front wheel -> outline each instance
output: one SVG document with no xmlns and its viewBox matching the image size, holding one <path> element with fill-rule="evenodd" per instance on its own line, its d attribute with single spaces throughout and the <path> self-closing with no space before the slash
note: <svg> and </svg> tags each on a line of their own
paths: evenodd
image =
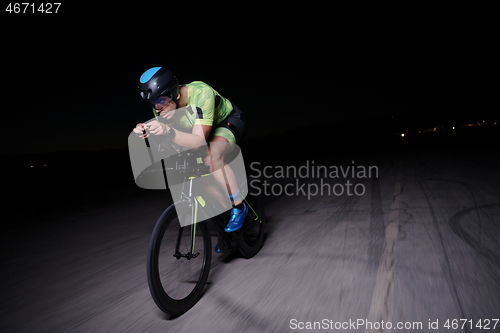
<svg viewBox="0 0 500 333">
<path fill-rule="evenodd" d="M 150 292 L 157 306 L 164 312 L 173 316 L 180 316 L 194 306 L 201 296 L 208 278 L 211 260 L 211 240 L 209 231 L 205 222 L 201 222 L 181 227 L 174 205 L 172 205 L 161 215 L 153 231 L 150 241 L 147 260 L 147 275 Z"/>
</svg>

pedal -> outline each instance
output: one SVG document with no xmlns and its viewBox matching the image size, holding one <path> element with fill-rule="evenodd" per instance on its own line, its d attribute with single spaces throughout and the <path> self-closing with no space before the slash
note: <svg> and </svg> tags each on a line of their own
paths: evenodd
<svg viewBox="0 0 500 333">
<path fill-rule="evenodd" d="M 230 252 L 236 249 L 236 241 L 234 244 L 230 243 L 227 242 L 228 238 L 219 233 L 218 236 L 218 245 L 222 253 L 225 254 Z"/>
</svg>

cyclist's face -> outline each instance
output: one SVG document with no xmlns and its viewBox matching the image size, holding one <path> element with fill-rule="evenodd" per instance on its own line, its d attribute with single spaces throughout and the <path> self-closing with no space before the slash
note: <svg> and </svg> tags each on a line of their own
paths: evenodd
<svg viewBox="0 0 500 333">
<path fill-rule="evenodd" d="M 168 97 L 164 96 L 161 96 L 152 101 L 153 106 L 156 110 L 159 115 L 163 118 L 169 119 L 173 117 L 174 114 L 177 107 L 176 103 Z M 180 93 L 177 97 L 177 100 L 180 96 Z"/>
<path fill-rule="evenodd" d="M 172 118 L 175 112 L 176 108 L 176 104 L 172 101 L 170 103 L 161 105 L 157 104 L 154 106 L 158 114 L 163 118 L 169 119 Z"/>
</svg>

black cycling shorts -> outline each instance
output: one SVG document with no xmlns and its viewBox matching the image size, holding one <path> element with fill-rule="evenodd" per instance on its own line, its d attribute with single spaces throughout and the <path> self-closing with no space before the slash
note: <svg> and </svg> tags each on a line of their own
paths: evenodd
<svg viewBox="0 0 500 333">
<path fill-rule="evenodd" d="M 243 112 L 236 105 L 232 104 L 233 105 L 233 109 L 231 113 L 213 129 L 212 137 L 215 136 L 220 136 L 225 138 L 232 144 L 237 144 L 239 145 L 244 136 L 245 128 L 245 116 Z"/>
</svg>

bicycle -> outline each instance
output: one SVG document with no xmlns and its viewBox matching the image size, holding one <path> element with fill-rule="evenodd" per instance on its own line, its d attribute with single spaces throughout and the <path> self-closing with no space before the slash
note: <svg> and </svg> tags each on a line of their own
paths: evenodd
<svg viewBox="0 0 500 333">
<path fill-rule="evenodd" d="M 202 149 L 179 152 L 168 158 L 162 159 L 160 163 L 153 164 L 145 173 L 162 173 L 166 180 L 167 173 L 180 175 L 184 180 L 179 200 L 167 208 L 158 219 L 151 236 L 148 249 L 147 264 L 147 277 L 149 289 L 156 304 L 162 311 L 171 316 L 180 316 L 194 306 L 202 296 L 209 274 L 213 249 L 208 223 L 210 219 L 218 234 L 218 244 L 223 254 L 238 251 L 245 258 L 251 258 L 257 254 L 263 245 L 266 218 L 263 200 L 261 195 L 248 190 L 246 183 L 240 185 L 240 191 L 248 193 L 244 199 L 249 211 L 242 228 L 234 232 L 228 233 L 223 230 L 229 220 L 229 211 L 218 214 L 214 213 L 204 199 L 202 189 L 193 185 L 195 179 L 209 175 L 209 167 L 204 165 L 201 158 Z M 179 211 L 184 213 L 181 217 L 177 215 Z M 146 144 L 149 149 L 149 143 L 146 138 Z M 186 225 L 185 221 L 192 221 Z"/>
</svg>

